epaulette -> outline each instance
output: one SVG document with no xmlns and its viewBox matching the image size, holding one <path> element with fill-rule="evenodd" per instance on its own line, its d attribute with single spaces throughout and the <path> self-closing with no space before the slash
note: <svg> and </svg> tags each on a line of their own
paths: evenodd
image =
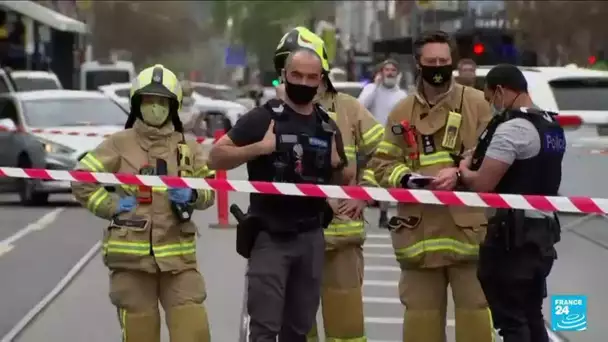
<svg viewBox="0 0 608 342">
<path fill-rule="evenodd" d="M 285 108 L 284 103 L 282 100 L 278 99 L 271 99 L 264 104 L 264 108 L 266 108 L 274 119 L 281 118 L 283 115 Z"/>
</svg>

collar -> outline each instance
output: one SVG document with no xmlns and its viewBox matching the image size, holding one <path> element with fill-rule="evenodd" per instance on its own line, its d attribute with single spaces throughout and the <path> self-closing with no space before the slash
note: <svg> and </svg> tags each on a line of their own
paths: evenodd
<svg viewBox="0 0 608 342">
<path fill-rule="evenodd" d="M 136 133 L 139 142 L 142 147 L 147 150 L 154 144 L 161 142 L 161 143 L 170 141 L 173 137 L 177 140 L 181 140 L 181 134 L 175 131 L 173 124 L 170 122 L 164 126 L 159 128 L 150 126 L 146 124 L 141 120 L 137 119 L 133 126 L 133 128 Z"/>
</svg>

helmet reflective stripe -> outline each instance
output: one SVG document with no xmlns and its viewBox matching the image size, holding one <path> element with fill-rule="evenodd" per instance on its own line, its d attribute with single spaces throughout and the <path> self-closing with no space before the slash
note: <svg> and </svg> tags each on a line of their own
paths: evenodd
<svg viewBox="0 0 608 342">
<path fill-rule="evenodd" d="M 151 94 L 161 96 L 163 96 L 174 99 L 181 104 L 182 96 L 182 91 L 180 83 L 176 76 L 173 72 L 159 64 L 145 69 L 132 81 L 131 92 L 130 90 L 131 100 L 135 95 Z"/>
<path fill-rule="evenodd" d="M 322 62 L 323 71 L 329 72 L 329 64 L 323 40 L 317 35 L 304 27 L 297 27 L 290 31 L 283 36 L 276 49 L 275 56 L 284 55 L 288 54 L 298 48 L 306 48 L 314 51 L 318 55 Z"/>
</svg>

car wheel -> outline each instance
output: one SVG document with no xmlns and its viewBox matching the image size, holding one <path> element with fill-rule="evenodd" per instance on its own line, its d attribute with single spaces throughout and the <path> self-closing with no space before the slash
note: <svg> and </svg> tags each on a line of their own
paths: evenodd
<svg viewBox="0 0 608 342">
<path fill-rule="evenodd" d="M 38 185 L 40 184 L 40 180 L 36 179 L 30 179 L 25 178 L 18 180 L 18 193 L 22 204 L 28 206 L 32 206 L 43 205 L 48 203 L 49 194 L 45 193 L 37 192 Z M 27 158 L 27 156 L 20 161 L 18 168 L 27 168 L 31 167 L 31 164 Z"/>
</svg>

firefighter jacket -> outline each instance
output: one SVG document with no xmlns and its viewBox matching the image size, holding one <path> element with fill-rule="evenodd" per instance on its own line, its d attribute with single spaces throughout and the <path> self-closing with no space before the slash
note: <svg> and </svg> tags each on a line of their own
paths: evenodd
<svg viewBox="0 0 608 342">
<path fill-rule="evenodd" d="M 116 194 L 111 194 L 100 184 L 73 182 L 72 187 L 73 194 L 79 202 L 97 216 L 112 221 L 103 234 L 103 262 L 111 269 L 133 269 L 154 273 L 160 271 L 179 271 L 196 267 L 196 250 L 197 226 L 191 221 L 180 223 L 172 211 L 166 187 L 160 186 L 151 188 L 151 203 L 141 204 L 139 199 L 143 191 L 141 187 L 127 185 L 118 187 Z M 171 124 L 158 129 L 148 126 L 138 119 L 132 128 L 113 134 L 95 149 L 83 157 L 76 169 L 97 172 L 139 174 L 144 167 L 157 164 L 158 158 L 166 161 L 167 175 L 172 176 L 178 175 L 178 143 L 182 142 L 183 137 L 181 133 L 175 132 Z M 186 143 L 192 152 L 191 163 L 179 166 L 180 171 L 186 172 L 193 177 L 210 177 L 211 173 L 202 154 L 202 147 L 189 139 Z M 194 209 L 205 209 L 214 204 L 215 194 L 210 190 L 197 190 L 197 199 L 192 205 Z M 134 210 L 116 215 L 118 196 L 136 196 L 139 202 Z"/>
<path fill-rule="evenodd" d="M 346 155 L 349 160 L 350 173 L 357 175 L 349 181 L 348 185 L 377 186 L 372 169 L 358 168 L 358 155 L 365 157 L 372 155 L 378 145 L 382 141 L 384 133 L 384 127 L 377 122 L 370 112 L 353 97 L 342 93 L 326 92 L 319 100 L 320 104 L 327 108 L 330 114 L 338 126 L 342 135 Z M 333 249 L 348 244 L 363 244 L 365 238 L 364 221 L 363 217 L 354 220 L 347 216 L 336 215 L 328 228 L 324 230 L 328 249 Z M 336 199 L 328 199 L 338 204 L 346 200 Z"/>
<path fill-rule="evenodd" d="M 442 169 L 456 166 L 452 154 L 458 155 L 475 147 L 478 135 L 484 130 L 491 117 L 490 108 L 481 91 L 452 82 L 448 92 L 439 98 L 436 104 L 431 107 L 420 92 L 413 93 L 396 105 L 388 118 L 385 137 L 377 149 L 372 162 L 376 178 L 382 187 L 401 187 L 401 179 L 411 172 L 433 177 Z M 403 267 L 440 267 L 467 260 L 477 260 L 479 243 L 484 239 L 487 225 L 484 210 L 479 208 L 406 203 L 398 203 L 397 215 L 389 221 L 394 249 L 398 260 Z M 405 133 L 395 128 L 408 126 L 412 127 L 410 136 L 416 143 L 408 142 Z"/>
</svg>

